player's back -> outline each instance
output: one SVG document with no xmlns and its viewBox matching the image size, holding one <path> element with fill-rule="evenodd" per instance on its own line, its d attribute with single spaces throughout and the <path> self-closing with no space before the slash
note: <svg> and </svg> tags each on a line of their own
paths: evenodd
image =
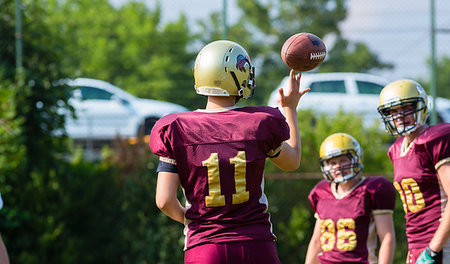
<svg viewBox="0 0 450 264">
<path fill-rule="evenodd" d="M 159 139 L 151 139 L 152 151 L 161 156 L 172 159 L 176 162 L 182 186 L 189 204 L 185 217 L 193 221 L 187 227 L 188 248 L 200 243 L 251 240 L 273 240 L 267 207 L 267 200 L 263 192 L 263 172 L 265 164 L 265 159 L 289 137 L 289 129 L 282 115 L 277 109 L 261 106 L 239 108 L 218 112 L 197 111 L 170 115 L 158 121 L 152 133 L 160 135 Z"/>
</svg>

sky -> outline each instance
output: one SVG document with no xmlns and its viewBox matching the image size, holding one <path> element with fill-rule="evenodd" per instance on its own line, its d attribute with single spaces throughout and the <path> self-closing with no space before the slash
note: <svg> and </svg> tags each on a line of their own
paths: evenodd
<svg viewBox="0 0 450 264">
<path fill-rule="evenodd" d="M 428 79 L 430 70 L 426 60 L 431 57 L 431 37 L 430 0 L 348 0 L 348 18 L 339 25 L 345 38 L 354 41 L 358 41 L 366 43 L 372 51 L 376 53 L 382 61 L 391 63 L 395 66 L 394 70 L 372 72 L 393 81 L 402 78 L 419 78 Z M 199 19 L 207 18 L 211 12 L 221 12 L 224 0 L 162 0 L 162 23 L 178 19 L 181 13 L 186 14 L 188 21 L 192 23 Z M 450 57 L 450 8 L 450 0 L 435 0 L 436 29 L 447 29 L 436 33 L 436 59 L 445 56 Z M 227 6 L 227 19 L 230 23 L 239 16 L 240 12 L 236 7 L 235 0 L 226 0 Z M 118 6 L 129 0 L 110 0 L 114 5 Z M 155 0 L 144 0 L 150 8 L 154 7 Z M 325 44 L 328 44 L 326 38 L 324 38 Z"/>
</svg>

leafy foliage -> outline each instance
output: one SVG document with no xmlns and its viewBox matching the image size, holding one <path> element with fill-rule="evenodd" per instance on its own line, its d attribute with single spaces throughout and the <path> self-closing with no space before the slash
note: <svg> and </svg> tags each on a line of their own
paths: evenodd
<svg viewBox="0 0 450 264">
<path fill-rule="evenodd" d="M 450 88 L 450 57 L 442 57 L 437 61 L 436 66 L 436 77 L 437 75 L 436 84 L 436 94 L 438 97 L 442 97 L 450 99 L 450 91 L 449 86 Z M 431 95 L 431 80 L 418 79 L 418 81 L 424 88 L 427 92 L 428 95 Z"/>
<path fill-rule="evenodd" d="M 228 38 L 240 44 L 246 49 L 256 66 L 256 82 L 257 86 L 254 98 L 246 104 L 265 104 L 272 90 L 276 87 L 283 77 L 288 75 L 289 69 L 282 61 L 280 57 L 280 51 L 284 41 L 294 34 L 300 32 L 311 32 L 323 38 L 335 39 L 331 47 L 327 47 L 328 53 L 326 60 L 316 71 L 327 72 L 341 72 L 346 71 L 367 72 L 373 69 L 387 69 L 393 66 L 389 64 L 380 62 L 377 56 L 363 43 L 352 43 L 342 38 L 338 24 L 346 18 L 347 12 L 345 0 L 326 0 L 314 1 L 302 0 L 298 1 L 290 0 L 265 1 L 251 0 L 238 0 L 237 4 L 243 13 L 239 20 L 229 25 L 228 30 Z M 222 38 L 221 14 L 215 13 L 210 16 L 209 21 L 199 21 L 200 31 L 197 37 L 203 43 Z"/>
<path fill-rule="evenodd" d="M 54 33 L 65 37 L 64 53 L 71 56 L 64 56 L 63 65 L 78 76 L 94 78 L 107 81 L 141 97 L 163 100 L 185 105 L 191 108 L 191 105 L 200 106 L 203 102 L 202 97 L 197 97 L 193 91 L 193 84 L 191 68 L 194 55 L 186 49 L 191 41 L 190 31 L 186 23 L 186 19 L 182 18 L 177 22 L 168 24 L 163 27 L 160 23 L 160 9 L 151 10 L 142 2 L 132 1 L 125 4 L 118 9 L 114 8 L 108 0 L 65 0 L 53 2 L 49 9 L 49 16 L 45 21 L 50 25 L 59 25 L 53 28 Z"/>
<path fill-rule="evenodd" d="M 331 134 L 341 132 L 350 134 L 359 142 L 363 150 L 364 156 L 364 172 L 392 172 L 392 167 L 391 162 L 386 154 L 389 145 L 390 145 L 392 138 L 382 131 L 378 122 L 369 127 L 364 127 L 361 116 L 355 114 L 339 111 L 333 116 L 322 114 L 317 114 L 312 110 L 299 111 L 299 125 L 302 142 L 302 158 L 301 165 L 297 172 L 320 172 L 319 159 L 319 148 L 324 139 Z M 268 172 L 282 172 L 271 163 L 265 165 Z"/>
<path fill-rule="evenodd" d="M 0 230 L 13 263 L 180 263 L 183 258 L 183 242 L 182 227 L 166 217 L 154 204 L 156 166 L 158 161 L 149 151 L 146 144 L 129 145 L 119 139 L 116 145 L 105 149 L 100 162 L 84 161 L 64 135 L 64 118 L 62 110 L 68 108 L 65 87 L 59 86 L 57 80 L 79 76 L 96 78 L 111 82 L 139 96 L 166 100 L 194 108 L 203 107 L 204 99 L 193 92 L 192 65 L 198 46 L 222 37 L 220 14 L 212 14 L 209 21 L 200 21 L 201 30 L 194 35 L 183 16 L 176 22 L 162 25 L 160 19 L 161 11 L 158 6 L 152 11 L 140 1 L 132 1 L 116 9 L 106 0 L 22 0 L 23 11 L 24 68 L 22 74 L 15 72 L 14 0 L 0 0 L 0 31 L 3 35 L 0 39 L 0 190 L 4 197 L 5 207 L 0 213 Z M 230 38 L 245 46 L 257 67 L 257 87 L 255 99 L 242 104 L 264 104 L 269 93 L 289 71 L 279 58 L 279 51 L 284 39 L 296 32 L 305 31 L 313 32 L 321 36 L 336 35 L 337 42 L 330 49 L 329 59 L 318 70 L 325 71 L 353 70 L 360 71 L 387 67 L 363 45 L 350 43 L 340 39 L 338 23 L 346 17 L 345 0 L 300 1 L 284 0 L 273 1 L 239 0 L 238 4 L 244 15 L 229 27 Z M 306 196 L 317 180 L 284 180 L 268 179 L 266 186 L 281 259 L 287 263 L 297 263 L 302 261 L 314 222 Z M 298 172 L 318 172 L 318 147 L 325 137 L 334 132 L 346 132 L 358 139 L 365 151 L 365 172 L 391 172 L 391 165 L 385 153 L 390 139 L 375 127 L 363 128 L 360 117 L 354 115 L 318 116 L 311 111 L 303 111 L 299 116 L 303 147 L 302 166 Z M 403 214 L 396 214 L 399 252 L 396 261 L 403 258 L 405 252 Z M 448 61 L 443 60 L 441 71 L 448 72 Z M 267 173 L 279 171 L 268 162 Z M 440 75 L 447 84 L 446 76 Z"/>
</svg>

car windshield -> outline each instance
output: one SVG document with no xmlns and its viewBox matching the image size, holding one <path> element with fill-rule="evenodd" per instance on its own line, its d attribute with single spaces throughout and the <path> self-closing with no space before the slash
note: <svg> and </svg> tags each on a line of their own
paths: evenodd
<svg viewBox="0 0 450 264">
<path fill-rule="evenodd" d="M 376 84 L 372 82 L 360 81 L 356 81 L 358 89 L 359 94 L 376 94 L 376 95 L 380 94 L 380 93 L 384 86 Z"/>
<path fill-rule="evenodd" d="M 113 94 L 108 92 L 101 89 L 96 88 L 92 87 L 82 86 L 81 88 L 80 86 L 82 96 L 82 100 L 111 100 L 111 98 Z"/>
<path fill-rule="evenodd" d="M 319 81 L 318 82 L 314 82 L 310 84 L 311 91 L 309 92 L 328 93 L 345 93 L 345 86 L 344 81 Z"/>
</svg>

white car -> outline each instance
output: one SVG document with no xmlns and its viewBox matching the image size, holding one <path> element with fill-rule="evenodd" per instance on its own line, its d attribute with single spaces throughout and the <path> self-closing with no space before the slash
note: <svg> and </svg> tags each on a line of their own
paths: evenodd
<svg viewBox="0 0 450 264">
<path fill-rule="evenodd" d="M 377 109 L 379 105 L 379 92 L 391 81 L 375 75 L 360 73 L 303 73 L 301 79 L 301 85 L 300 89 L 312 88 L 301 100 L 297 110 L 311 109 L 320 114 L 324 114 L 335 115 L 341 108 L 343 112 L 359 114 L 363 116 L 364 124 L 368 126 L 373 125 L 376 119 L 380 121 L 380 126 L 384 127 Z M 436 98 L 438 122 L 450 122 L 450 100 L 443 98 Z M 268 101 L 268 105 L 274 107 L 280 107 L 280 101 L 278 91 L 279 87 L 287 88 L 289 77 L 285 77 L 277 88 L 272 92 Z M 429 97 L 430 107 L 432 107 L 432 101 Z"/>
<path fill-rule="evenodd" d="M 99 80 L 86 78 L 78 78 L 67 82 L 67 84 L 74 88 L 69 103 L 74 107 L 76 118 L 74 119 L 69 116 L 66 120 L 66 131 L 69 137 L 76 139 L 103 140 L 111 140 L 118 136 L 127 138 L 132 137 L 136 137 L 139 133 L 149 134 L 152 127 L 158 119 L 170 113 L 188 111 L 188 109 L 180 105 L 156 100 L 138 98 L 107 82 Z"/>
</svg>

